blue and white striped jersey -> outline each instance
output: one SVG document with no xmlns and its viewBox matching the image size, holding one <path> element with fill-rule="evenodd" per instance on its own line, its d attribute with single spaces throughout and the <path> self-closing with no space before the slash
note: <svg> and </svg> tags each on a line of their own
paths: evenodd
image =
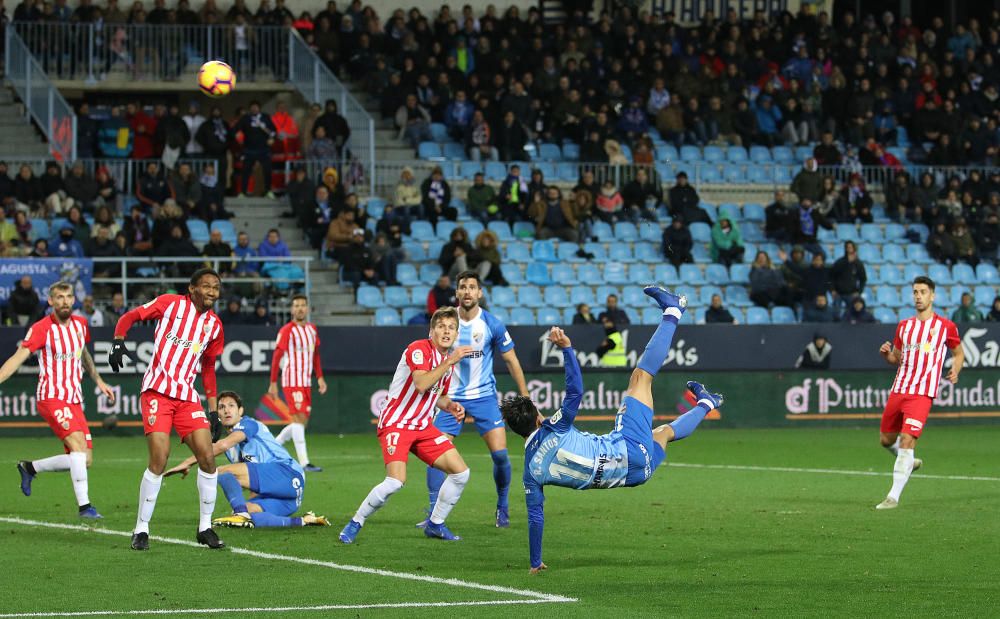
<svg viewBox="0 0 1000 619">
<path fill-rule="evenodd" d="M 466 401 L 496 395 L 496 381 L 493 369 L 494 351 L 502 354 L 514 348 L 514 343 L 502 321 L 480 307 L 478 315 L 469 321 L 459 320 L 459 332 L 456 346 L 470 346 L 474 349 L 473 353 L 459 362 L 455 367 L 450 396 L 454 401 Z"/>
</svg>

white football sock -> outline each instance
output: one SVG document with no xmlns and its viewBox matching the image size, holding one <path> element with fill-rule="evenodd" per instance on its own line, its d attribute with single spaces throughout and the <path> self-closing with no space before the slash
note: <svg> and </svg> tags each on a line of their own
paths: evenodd
<svg viewBox="0 0 1000 619">
<path fill-rule="evenodd" d="M 217 472 L 207 473 L 199 468 L 197 478 L 197 482 L 200 504 L 200 513 L 198 531 L 200 532 L 210 528 L 216 501 L 217 493 Z"/>
<path fill-rule="evenodd" d="M 292 438 L 292 424 L 287 424 L 282 430 L 275 438 L 278 443 L 282 445 Z"/>
<path fill-rule="evenodd" d="M 470 472 L 467 468 L 464 472 L 448 475 L 441 487 L 435 504 L 430 517 L 430 522 L 434 524 L 442 524 L 462 495 L 464 488 L 470 477 Z"/>
<path fill-rule="evenodd" d="M 899 448 L 893 472 L 893 483 L 888 498 L 898 501 L 912 471 L 914 458 L 914 450 Z"/>
<path fill-rule="evenodd" d="M 292 438 L 297 454 L 297 458 L 301 466 L 305 466 L 310 463 L 307 452 L 305 436 L 305 425 L 298 423 L 290 424 Z"/>
<path fill-rule="evenodd" d="M 139 504 L 137 520 L 134 533 L 149 533 L 149 522 L 151 519 L 155 508 L 157 497 L 161 487 L 162 481 L 162 475 L 157 475 L 153 473 L 147 468 L 144 472 L 140 487 Z"/>
<path fill-rule="evenodd" d="M 901 440 L 901 436 L 897 436 L 895 442 L 891 445 L 884 446 L 887 450 L 895 456 L 898 456 L 898 452 Z"/>
<path fill-rule="evenodd" d="M 63 454 L 38 460 L 32 462 L 32 465 L 37 473 L 44 472 L 57 472 L 70 470 L 71 462 L 68 454 Z"/>
<path fill-rule="evenodd" d="M 372 489 L 357 511 L 353 519 L 363 525 L 368 518 L 384 505 L 391 495 L 397 492 L 403 487 L 403 483 L 396 479 L 391 477 L 387 477 Z"/>
<path fill-rule="evenodd" d="M 87 460 L 87 454 L 84 452 L 71 452 L 68 456 L 70 460 L 70 471 L 74 492 L 76 496 L 78 506 L 83 506 L 89 504 Z"/>
</svg>

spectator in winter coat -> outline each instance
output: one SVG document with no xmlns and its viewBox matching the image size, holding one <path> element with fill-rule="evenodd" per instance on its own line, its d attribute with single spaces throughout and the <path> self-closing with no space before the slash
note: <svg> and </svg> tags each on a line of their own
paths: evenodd
<svg viewBox="0 0 1000 619">
<path fill-rule="evenodd" d="M 482 172 L 477 172 L 474 177 L 474 181 L 467 191 L 466 201 L 469 215 L 486 225 L 493 220 L 499 219 L 500 214 L 496 192 L 491 185 L 485 183 L 485 178 Z"/>
<path fill-rule="evenodd" d="M 503 217 L 511 224 L 517 221 L 526 221 L 529 206 L 530 208 L 528 182 L 521 176 L 520 166 L 512 165 L 509 170 L 507 178 L 502 182 L 499 191 L 499 205 L 502 209 Z"/>
<path fill-rule="evenodd" d="M 635 178 L 627 183 L 622 190 L 625 207 L 633 221 L 641 217 L 653 221 L 657 220 L 656 209 L 663 200 L 662 190 L 659 184 L 650 180 L 647 170 L 640 167 L 636 172 Z"/>
<path fill-rule="evenodd" d="M 738 324 L 731 313 L 723 306 L 721 296 L 717 294 L 713 294 L 710 301 L 710 306 L 705 313 L 705 324 Z"/>
<path fill-rule="evenodd" d="M 734 263 L 742 263 L 744 254 L 744 248 L 740 231 L 738 225 L 734 223 L 728 212 L 723 211 L 711 231 L 711 241 L 710 250 L 713 261 L 725 265 L 727 268 Z"/>
<path fill-rule="evenodd" d="M 802 168 L 793 179 L 790 190 L 797 195 L 800 201 L 807 199 L 813 203 L 817 203 L 823 198 L 823 177 L 817 170 L 818 166 L 815 158 L 809 158 L 804 163 Z"/>
<path fill-rule="evenodd" d="M 844 255 L 835 262 L 830 271 L 830 279 L 833 291 L 844 303 L 855 296 L 863 294 L 867 280 L 867 275 L 864 265 L 858 257 L 856 244 L 847 240 L 844 244 Z"/>
<path fill-rule="evenodd" d="M 400 175 L 400 180 L 395 189 L 393 203 L 398 212 L 404 219 L 408 219 L 420 217 L 420 209 L 422 202 L 420 186 L 416 185 L 413 170 L 409 167 L 404 167 Z"/>
<path fill-rule="evenodd" d="M 450 278 L 446 275 L 442 275 L 437 281 L 434 287 L 429 291 L 427 299 L 427 312 L 429 318 L 439 307 L 455 307 L 457 303 L 456 291 L 451 285 Z"/>
<path fill-rule="evenodd" d="M 963 292 L 961 296 L 960 307 L 955 310 L 951 316 L 951 320 L 956 323 L 967 323 L 984 322 L 984 317 L 982 312 L 973 305 L 974 296 L 968 292 Z"/>
<path fill-rule="evenodd" d="M 123 116 L 121 106 L 112 106 L 110 113 L 110 117 L 101 121 L 98 126 L 98 132 L 97 139 L 99 151 L 106 157 L 124 159 L 129 157 L 133 149 L 133 132 L 129 124 Z"/>
<path fill-rule="evenodd" d="M 779 108 L 775 106 L 772 98 L 768 95 L 761 95 L 757 100 L 754 107 L 756 121 L 758 132 L 757 134 L 759 142 L 771 148 L 782 143 L 779 129 L 782 123 L 782 114 Z"/>
<path fill-rule="evenodd" d="M 711 226 L 712 222 L 706 211 L 699 206 L 700 199 L 695 189 L 688 182 L 688 175 L 682 171 L 676 175 L 676 184 L 668 191 L 668 207 L 671 217 L 681 216 L 687 224 L 698 222 L 704 222 Z"/>
<path fill-rule="evenodd" d="M 829 323 L 837 321 L 837 317 L 829 303 L 826 294 L 820 294 L 814 297 L 812 301 L 803 305 L 803 323 Z"/>
<path fill-rule="evenodd" d="M 765 222 L 764 231 L 766 237 L 778 242 L 784 242 L 788 240 L 790 235 L 790 222 L 791 212 L 785 204 L 785 192 L 778 189 L 775 193 L 775 200 L 765 208 Z"/>
<path fill-rule="evenodd" d="M 832 359 L 832 346 L 822 333 L 818 332 L 814 334 L 812 341 L 807 346 L 796 362 L 795 367 L 801 369 L 817 369 L 828 370 Z"/>
<path fill-rule="evenodd" d="M 464 140 L 466 131 L 471 121 L 475 108 L 467 99 L 466 90 L 458 90 L 455 94 L 455 98 L 447 105 L 444 115 L 444 120 L 449 136 L 458 141 Z"/>
<path fill-rule="evenodd" d="M 211 111 L 209 119 L 200 125 L 195 134 L 194 140 L 200 145 L 205 157 L 216 160 L 216 169 L 223 191 L 228 183 L 228 152 L 230 140 L 230 129 L 223 118 L 221 109 L 215 105 Z"/>
<path fill-rule="evenodd" d="M 444 178 L 443 173 L 439 165 L 432 169 L 430 176 L 421 184 L 421 192 L 423 211 L 423 217 L 435 226 L 441 217 L 454 222 L 457 218 L 457 209 L 451 205 L 451 191 L 450 186 Z"/>
<path fill-rule="evenodd" d="M 279 230 L 272 228 L 268 232 L 265 238 L 259 245 L 256 254 L 262 258 L 279 257 L 290 257 L 291 253 L 285 242 L 281 240 Z"/>
<path fill-rule="evenodd" d="M 868 324 L 877 322 L 873 315 L 866 308 L 866 304 L 864 300 L 861 296 L 855 296 L 850 302 L 849 306 L 841 318 L 841 322 L 852 324 Z"/>
<path fill-rule="evenodd" d="M 665 258 L 677 268 L 682 264 L 693 262 L 692 252 L 693 240 L 690 231 L 681 216 L 675 216 L 668 227 L 664 229 L 662 237 L 662 250 Z"/>
<path fill-rule="evenodd" d="M 809 199 L 801 200 L 799 207 L 791 213 L 790 218 L 792 231 L 790 240 L 794 243 L 802 246 L 812 254 L 826 254 L 822 246 L 817 240 L 818 231 L 820 227 L 831 229 L 832 225 L 815 210 L 813 203 Z"/>
<path fill-rule="evenodd" d="M 333 99 L 328 99 L 325 104 L 325 108 L 324 113 L 317 118 L 314 125 L 314 136 L 315 134 L 315 127 L 323 126 L 326 137 L 331 140 L 336 149 L 338 157 L 343 153 L 343 148 L 347 143 L 351 135 L 351 130 L 345 118 L 339 114 L 337 102 Z"/>
<path fill-rule="evenodd" d="M 174 200 L 173 191 L 161 171 L 158 163 L 152 161 L 147 164 L 145 172 L 139 178 L 136 189 L 136 196 L 147 212 L 151 213 L 163 206 L 167 200 Z"/>
<path fill-rule="evenodd" d="M 617 222 L 625 220 L 624 205 L 624 200 L 621 194 L 615 186 L 613 181 L 609 179 L 602 185 L 600 193 L 595 201 L 595 215 L 603 221 L 612 225 Z"/>
<path fill-rule="evenodd" d="M 201 199 L 201 188 L 199 180 L 193 173 L 189 163 L 185 162 L 179 165 L 177 171 L 170 175 L 169 186 L 176 202 L 185 212 L 189 217 L 194 214 Z"/>
<path fill-rule="evenodd" d="M 243 135 L 243 153 L 241 157 L 242 168 L 240 173 L 242 181 L 240 188 L 241 194 L 247 194 L 255 165 L 260 164 L 262 172 L 265 195 L 270 198 L 275 197 L 271 190 L 272 163 L 271 156 L 271 147 L 275 140 L 277 133 L 275 126 L 269 115 L 261 111 L 260 104 L 256 101 L 251 101 L 248 113 L 241 117 L 233 130 Z"/>
<path fill-rule="evenodd" d="M 558 187 L 551 185 L 533 202 L 529 212 L 529 217 L 534 221 L 536 229 L 536 238 L 544 240 L 555 237 L 568 242 L 578 242 L 577 222 L 574 211 L 574 205 L 569 201 L 564 199 Z"/>
<path fill-rule="evenodd" d="M 780 271 L 774 268 L 767 253 L 759 250 L 750 269 L 750 298 L 758 306 L 768 308 L 774 305 L 791 305 L 791 294 Z"/>
</svg>

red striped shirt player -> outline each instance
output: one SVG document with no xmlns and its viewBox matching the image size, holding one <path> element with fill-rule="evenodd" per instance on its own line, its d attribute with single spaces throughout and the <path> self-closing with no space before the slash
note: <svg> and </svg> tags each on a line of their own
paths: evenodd
<svg viewBox="0 0 1000 619">
<path fill-rule="evenodd" d="M 400 359 L 378 421 L 378 438 L 381 445 L 386 469 L 386 478 L 373 488 L 339 536 L 342 543 L 351 544 L 368 518 L 384 505 L 390 496 L 401 489 L 406 479 L 406 468 L 409 452 L 413 453 L 421 460 L 447 474 L 424 531 L 426 536 L 453 541 L 460 539 L 447 528 L 444 521 L 460 497 L 469 478 L 469 469 L 449 438 L 432 424 L 437 408 L 450 412 L 459 420 L 464 418 L 465 408 L 448 397 L 454 366 L 474 350 L 468 346 L 459 346 L 448 354 L 458 335 L 458 309 L 453 307 L 444 307 L 435 311 L 431 319 L 429 339 L 415 341 L 407 347 Z"/>
<path fill-rule="evenodd" d="M 890 365 L 899 365 L 882 418 L 880 432 L 880 443 L 896 456 L 891 489 L 885 500 L 875 507 L 880 510 L 897 508 L 900 496 L 913 470 L 920 468 L 922 461 L 914 457 L 915 446 L 927 422 L 933 399 L 938 395 L 946 351 L 952 352 L 952 366 L 945 378 L 956 384 L 964 362 L 964 354 L 956 324 L 934 312 L 935 284 L 929 277 L 919 276 L 914 279 L 912 286 L 914 304 L 917 314 L 898 323 L 893 341 L 883 343 L 879 352 Z"/>
<path fill-rule="evenodd" d="M 199 468 L 197 479 L 200 507 L 197 541 L 211 548 L 223 548 L 224 544 L 210 527 L 217 494 L 217 477 L 212 434 L 222 428 L 218 424 L 215 361 L 223 351 L 224 339 L 222 322 L 212 309 L 220 294 L 220 277 L 213 269 L 200 269 L 191 276 L 187 295 L 165 294 L 122 315 L 117 324 L 109 364 L 116 373 L 121 368 L 124 356 L 129 356 L 123 341 L 131 326 L 138 321 L 157 320 L 154 336 L 155 351 L 143 377 L 140 406 L 149 454 L 149 462 L 141 480 L 138 515 L 130 546 L 136 550 L 149 550 L 149 528 L 170 450 L 170 432 L 172 427 L 198 460 Z M 207 415 L 194 386 L 195 376 L 200 373 L 211 413 Z"/>
<path fill-rule="evenodd" d="M 36 474 L 43 472 L 69 471 L 81 518 L 100 519 L 101 515 L 89 502 L 88 470 L 92 460 L 92 442 L 88 424 L 82 408 L 82 376 L 84 369 L 107 399 L 114 402 L 114 393 L 102 379 L 86 346 L 90 339 L 90 331 L 86 319 L 72 314 L 75 298 L 72 284 L 59 282 L 49 287 L 48 300 L 53 312 L 31 326 L 15 352 L 0 368 L 0 385 L 16 372 L 32 353 L 38 353 L 39 373 L 36 395 L 37 410 L 63 444 L 66 453 L 38 460 L 18 462 L 17 467 L 21 477 L 21 490 L 26 497 L 31 495 L 31 484 Z"/>
<path fill-rule="evenodd" d="M 269 393 L 272 397 L 278 397 L 278 375 L 280 370 L 282 391 L 291 412 L 291 421 L 275 438 L 281 445 L 291 439 L 295 446 L 298 461 L 306 472 L 319 472 L 323 469 L 310 463 L 305 438 L 305 429 L 311 413 L 311 395 L 312 373 L 316 374 L 319 393 L 326 394 L 327 387 L 322 371 L 319 351 L 320 341 L 316 325 L 306 321 L 310 310 L 306 295 L 294 295 L 291 301 L 291 320 L 279 330 L 276 346 L 272 360 Z"/>
</svg>

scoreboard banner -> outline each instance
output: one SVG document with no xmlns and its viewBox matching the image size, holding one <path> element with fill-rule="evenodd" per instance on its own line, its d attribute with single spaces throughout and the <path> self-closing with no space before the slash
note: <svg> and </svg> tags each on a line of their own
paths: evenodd
<svg viewBox="0 0 1000 619">
<path fill-rule="evenodd" d="M 828 324 L 820 325 L 682 325 L 676 334 L 665 365 L 667 369 L 722 370 L 790 370 L 815 333 L 822 333 L 833 346 L 831 370 L 885 370 L 887 366 L 878 352 L 879 345 L 893 337 L 895 326 L 887 324 L 865 325 Z M 403 349 L 411 342 L 428 336 L 427 327 L 320 327 L 322 366 L 329 373 L 376 374 L 394 370 Z M 219 373 L 268 374 L 278 327 L 231 326 L 225 329 L 226 346 L 218 364 Z M 546 340 L 547 327 L 509 327 L 520 362 L 526 373 L 560 370 L 562 363 L 562 353 Z M 1000 368 L 1000 323 L 977 323 L 959 326 L 968 368 Z M 583 369 L 601 367 L 596 351 L 604 336 L 603 328 L 594 325 L 566 327 Z M 138 364 L 125 366 L 124 374 L 141 374 L 153 354 L 152 329 L 140 327 L 132 330 L 126 345 L 136 354 Z M 655 328 L 649 326 L 628 326 L 621 333 L 629 366 L 633 368 Z M 101 371 L 110 372 L 107 363 L 113 330 L 107 327 L 93 329 L 93 348 L 95 361 Z M 14 352 L 26 328 L 0 327 L 0 362 Z M 498 355 L 495 361 L 498 375 L 507 371 Z M 950 368 L 950 358 L 944 366 Z"/>
<path fill-rule="evenodd" d="M 698 380 L 726 396 L 726 405 L 709 416 L 709 428 L 769 428 L 815 426 L 866 427 L 876 431 L 894 374 L 886 367 L 880 371 L 792 372 L 715 372 L 686 369 L 661 371 L 652 385 L 657 424 L 671 420 L 695 404 L 685 385 L 688 380 Z M 314 390 L 310 431 L 374 434 L 374 424 L 392 378 L 390 373 L 374 374 L 327 374 L 329 390 L 324 396 Z M 956 386 L 945 381 L 930 416 L 932 425 L 962 423 L 994 423 L 1000 421 L 1000 369 L 963 371 Z M 87 378 L 84 383 L 85 411 L 97 437 L 113 432 L 101 430 L 102 422 L 112 413 L 119 421 L 114 433 L 141 433 L 141 414 L 138 406 L 141 377 L 109 374 L 104 376 L 117 394 L 114 404 L 102 397 Z M 627 372 L 593 369 L 583 371 L 585 391 L 578 417 L 579 426 L 592 431 L 608 431 L 625 396 L 629 377 Z M 35 379 L 29 375 L 16 375 L 0 386 L 0 436 L 26 432 L 38 434 L 49 433 L 35 406 Z M 268 376 L 231 373 L 219 378 L 219 390 L 234 390 L 242 395 L 248 415 L 278 427 L 288 421 L 284 403 L 267 396 Z M 564 392 L 564 373 L 550 371 L 527 374 L 527 385 L 531 398 L 545 415 L 551 414 L 560 406 Z M 514 395 L 516 388 L 508 375 L 498 375 L 499 397 Z"/>
<path fill-rule="evenodd" d="M 78 301 L 82 301 L 85 296 L 90 294 L 93 269 L 93 262 L 89 259 L 78 259 L 4 258 L 0 263 L 0 305 L 6 305 L 10 294 L 17 283 L 25 276 L 31 277 L 33 288 L 43 302 L 47 297 L 49 286 L 60 281 L 65 281 L 74 284 L 74 292 Z"/>
</svg>

